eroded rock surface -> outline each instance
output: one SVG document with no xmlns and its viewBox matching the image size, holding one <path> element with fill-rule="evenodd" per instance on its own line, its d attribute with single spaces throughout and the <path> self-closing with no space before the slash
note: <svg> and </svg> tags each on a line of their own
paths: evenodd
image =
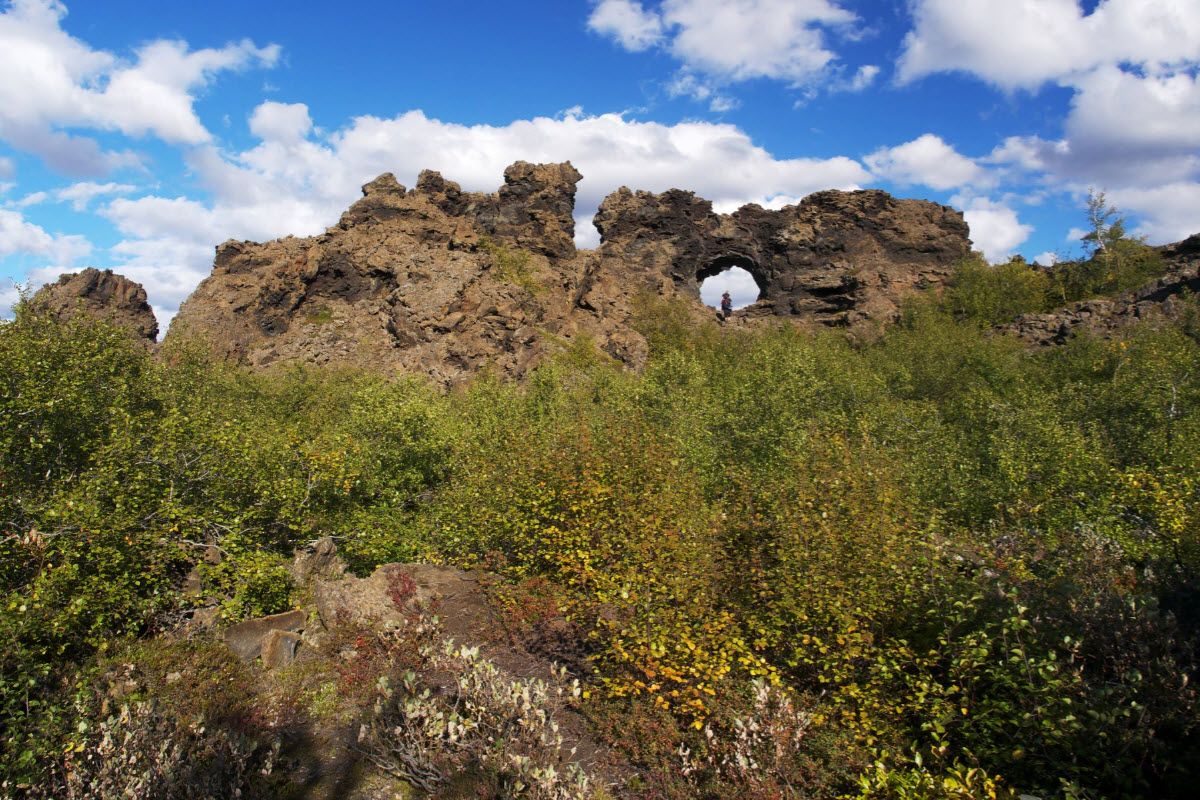
<svg viewBox="0 0 1200 800">
<path fill-rule="evenodd" d="M 821 192 L 780 211 L 749 205 L 730 215 L 715 214 L 709 202 L 677 189 L 659 195 L 622 189 L 607 198 L 594 221 L 603 238 L 597 251 L 575 251 L 572 213 L 579 174 L 569 163 L 541 165 L 519 162 L 506 169 L 504 186 L 494 194 L 470 193 L 436 173 L 425 171 L 411 192 L 386 173 L 363 187 L 363 196 L 324 235 L 261 243 L 227 241 L 218 248 L 213 272 L 184 304 L 172 325 L 171 335 L 199 334 L 231 358 L 258 368 L 289 361 L 358 365 L 425 375 L 448 385 L 484 370 L 517 379 L 546 357 L 585 335 L 607 354 L 636 369 L 644 363 L 647 343 L 629 324 L 643 295 L 686 298 L 697 315 L 711 315 L 699 302 L 699 282 L 735 264 L 749 270 L 760 286 L 760 300 L 738 318 L 784 317 L 837 325 L 893 315 L 901 295 L 912 287 L 937 284 L 970 248 L 967 226 L 957 210 L 924 201 L 895 199 L 880 191 Z"/>
<path fill-rule="evenodd" d="M 129 329 L 139 338 L 149 343 L 157 339 L 158 325 L 144 289 L 141 285 L 109 270 L 87 268 L 79 272 L 61 275 L 57 282 L 44 285 L 32 298 L 33 303 L 49 311 L 64 321 L 79 314 L 107 320 Z"/>
<path fill-rule="evenodd" d="M 391 564 L 382 566 L 365 578 L 344 575 L 333 580 L 319 579 L 312 583 L 316 608 L 323 624 L 330 629 L 345 621 L 401 623 L 417 614 L 435 610 L 447 634 L 470 640 L 479 638 L 492 624 L 491 615 L 476 573 L 445 566 L 422 564 Z"/>
<path fill-rule="evenodd" d="M 827 324 L 845 324 L 869 317 L 889 318 L 902 294 L 914 287 L 940 284 L 955 264 L 971 252 L 967 225 L 959 211 L 922 200 L 899 200 L 879 190 L 817 192 L 796 205 L 773 211 L 750 204 L 729 215 L 715 215 L 709 202 L 676 189 L 659 195 L 622 189 L 605 199 L 595 220 L 605 242 L 599 250 L 608 265 L 623 261 L 645 271 L 669 277 L 679 291 L 698 300 L 700 282 L 732 266 L 741 266 L 753 276 L 761 292 L 753 314 L 803 318 Z"/>
</svg>

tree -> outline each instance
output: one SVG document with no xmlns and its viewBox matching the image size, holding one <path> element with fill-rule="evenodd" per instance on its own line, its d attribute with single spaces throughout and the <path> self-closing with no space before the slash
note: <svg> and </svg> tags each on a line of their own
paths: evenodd
<svg viewBox="0 0 1200 800">
<path fill-rule="evenodd" d="M 1088 257 L 1084 260 L 1057 265 L 1051 276 L 1054 282 L 1054 292 L 1064 303 L 1136 288 L 1163 272 L 1166 267 L 1157 251 L 1145 244 L 1144 237 L 1129 236 L 1126 228 L 1127 218 L 1115 207 L 1109 204 L 1104 192 L 1089 188 L 1086 217 L 1089 230 L 1081 237 Z"/>
<path fill-rule="evenodd" d="M 1112 266 L 1115 260 L 1120 258 L 1121 243 L 1128 239 L 1125 227 L 1127 219 L 1117 208 L 1108 204 L 1105 192 L 1089 188 L 1089 195 L 1087 205 L 1087 219 L 1090 229 L 1082 238 L 1089 255 L 1093 259 L 1098 258 L 1108 266 Z"/>
</svg>

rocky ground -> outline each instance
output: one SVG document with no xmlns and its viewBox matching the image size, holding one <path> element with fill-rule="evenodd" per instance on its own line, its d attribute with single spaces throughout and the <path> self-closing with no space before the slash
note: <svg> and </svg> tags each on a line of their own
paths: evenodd
<svg viewBox="0 0 1200 800">
<path fill-rule="evenodd" d="M 381 660 L 379 642 L 409 643 L 405 636 L 414 632 L 437 653 L 468 651 L 475 654 L 466 662 L 453 655 L 435 655 L 416 667 L 416 681 L 432 690 L 432 697 L 458 702 L 463 691 L 461 672 L 481 664 L 493 685 L 503 687 L 541 685 L 549 695 L 541 707 L 552 719 L 562 740 L 554 763 L 561 772 L 576 767 L 594 785 L 604 785 L 614 797 L 633 772 L 598 741 L 574 701 L 583 661 L 568 666 L 551 660 L 544 645 L 566 621 L 514 634 L 487 593 L 488 576 L 447 567 L 424 564 L 386 564 L 364 579 L 348 574 L 331 539 L 323 539 L 296 555 L 291 571 L 307 600 L 302 608 L 223 627 L 201 609 L 179 635 L 217 637 L 245 662 L 260 670 L 260 703 L 267 708 L 286 695 L 305 695 L 310 708 L 283 732 L 279 761 L 293 790 L 289 795 L 318 800 L 341 798 L 372 800 L 426 796 L 417 782 L 401 779 L 402 768 L 390 761 L 369 729 L 378 711 L 344 701 L 348 690 L 339 687 L 337 702 L 325 708 L 331 678 L 360 678 L 366 698 L 381 674 L 394 676 L 412 650 L 400 647 Z M 439 797 L 455 797 L 454 779 L 468 788 L 477 777 L 446 775 Z"/>
</svg>

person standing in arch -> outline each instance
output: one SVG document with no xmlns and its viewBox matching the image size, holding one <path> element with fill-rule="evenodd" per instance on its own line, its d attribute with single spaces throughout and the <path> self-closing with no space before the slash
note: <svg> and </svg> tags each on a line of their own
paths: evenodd
<svg viewBox="0 0 1200 800">
<path fill-rule="evenodd" d="M 722 296 L 720 306 L 723 319 L 729 319 L 732 313 L 732 300 L 729 292 L 725 291 Z"/>
</svg>

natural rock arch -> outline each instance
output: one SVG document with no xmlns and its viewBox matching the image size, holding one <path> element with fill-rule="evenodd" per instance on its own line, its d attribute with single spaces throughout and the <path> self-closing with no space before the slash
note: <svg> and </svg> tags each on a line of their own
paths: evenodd
<svg viewBox="0 0 1200 800">
<path fill-rule="evenodd" d="M 753 260 L 741 255 L 727 254 L 713 259 L 710 263 L 703 265 L 697 270 L 695 284 L 698 298 L 704 283 L 711 278 L 715 278 L 734 268 L 742 269 L 752 277 L 757 288 L 757 295 L 754 302 L 766 299 L 765 291 L 766 277 L 762 270 Z"/>
<path fill-rule="evenodd" d="M 602 236 L 601 252 L 632 267 L 656 272 L 670 279 L 679 293 L 698 298 L 700 280 L 714 269 L 731 262 L 745 262 L 760 289 L 759 313 L 803 318 L 826 324 L 847 324 L 870 316 L 894 314 L 899 295 L 915 286 L 940 283 L 956 262 L 970 253 L 969 231 L 960 211 L 921 200 L 899 200 L 879 190 L 817 192 L 793 206 L 770 211 L 752 203 L 730 214 L 715 214 L 710 202 L 676 189 L 658 195 L 622 188 L 605 199 L 594 221 Z"/>
<path fill-rule="evenodd" d="M 736 263 L 749 271 L 760 291 L 749 317 L 778 317 L 830 326 L 894 316 L 901 296 L 915 286 L 935 286 L 971 248 L 961 212 L 920 200 L 898 200 L 881 191 L 819 192 L 779 211 L 748 205 L 731 214 L 716 214 L 708 201 L 680 189 L 657 194 L 622 188 L 607 197 L 593 219 L 602 241 L 596 250 L 577 251 L 573 243 L 575 188 L 582 176 L 569 163 L 541 165 L 518 162 L 505 171 L 505 184 L 495 193 L 468 192 L 435 172 L 423 172 L 411 192 L 386 173 L 365 186 L 362 197 L 323 235 L 264 243 L 228 242 L 218 247 L 212 273 L 182 306 L 171 328 L 201 336 L 234 359 L 262 369 L 278 362 L 344 363 L 426 375 L 447 386 L 483 370 L 516 379 L 581 336 L 632 369 L 644 365 L 649 343 L 633 324 L 645 310 L 647 297 L 691 299 L 701 315 L 699 281 Z"/>
</svg>

